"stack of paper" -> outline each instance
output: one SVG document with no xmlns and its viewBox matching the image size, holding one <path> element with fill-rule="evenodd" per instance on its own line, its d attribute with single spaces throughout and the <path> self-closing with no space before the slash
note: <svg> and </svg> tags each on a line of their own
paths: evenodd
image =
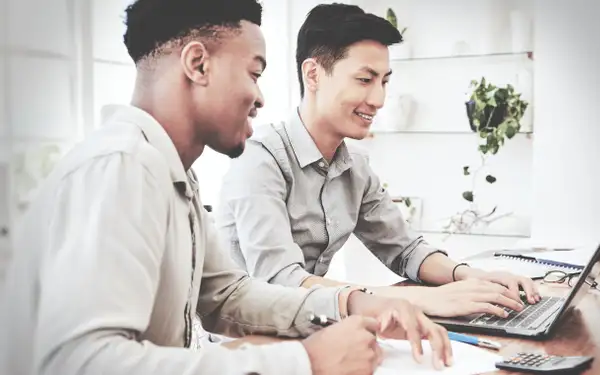
<svg viewBox="0 0 600 375">
<path fill-rule="evenodd" d="M 383 362 L 375 372 L 375 375 L 409 374 L 414 375 L 427 375 L 432 374 L 455 375 L 463 375 L 478 374 L 495 371 L 496 370 L 495 363 L 502 360 L 501 356 L 475 346 L 454 341 L 451 342 L 453 352 L 454 364 L 450 367 L 446 367 L 442 370 L 437 370 L 433 367 L 432 354 L 431 349 L 427 340 L 422 341 L 424 354 L 422 363 L 417 363 L 413 358 L 409 341 L 397 340 L 381 340 L 384 353 L 384 358 Z"/>
</svg>

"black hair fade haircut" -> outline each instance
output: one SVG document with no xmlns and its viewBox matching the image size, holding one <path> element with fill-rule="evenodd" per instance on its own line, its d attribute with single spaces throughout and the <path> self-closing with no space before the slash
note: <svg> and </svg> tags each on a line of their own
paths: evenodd
<svg viewBox="0 0 600 375">
<path fill-rule="evenodd" d="M 308 58 L 314 58 L 324 68 L 327 73 L 331 73 L 336 62 L 346 57 L 349 46 L 359 41 L 368 40 L 376 41 L 386 46 L 402 42 L 402 34 L 388 21 L 371 13 L 367 13 L 358 6 L 338 3 L 320 4 L 313 8 L 308 14 L 298 33 L 296 55 L 297 68 L 301 97 L 305 96 L 301 65 Z"/>
<path fill-rule="evenodd" d="M 147 57 L 152 57 L 160 53 L 163 48 L 168 48 L 170 44 L 181 45 L 186 43 L 192 38 L 205 38 L 212 42 L 218 42 L 225 32 L 239 30 L 241 21 L 245 20 L 260 26 L 262 17 L 262 6 L 257 0 L 137 0 L 126 8 L 126 25 L 127 29 L 124 35 L 124 42 L 131 57 L 136 64 Z"/>
</svg>

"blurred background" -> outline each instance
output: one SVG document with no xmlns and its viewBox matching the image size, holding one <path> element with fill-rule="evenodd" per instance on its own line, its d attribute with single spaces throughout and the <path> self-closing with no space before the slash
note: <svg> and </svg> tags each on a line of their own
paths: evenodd
<svg viewBox="0 0 600 375">
<path fill-rule="evenodd" d="M 406 42 L 389 50 L 394 75 L 388 89 L 385 107 L 378 113 L 369 138 L 355 142 L 369 151 L 372 165 L 404 213 L 412 228 L 429 240 L 460 258 L 485 249 L 536 243 L 551 246 L 574 246 L 600 240 L 600 125 L 597 114 L 600 99 L 600 27 L 597 20 L 600 4 L 592 0 L 348 0 L 368 11 L 387 18 L 392 12 Z M 13 252 L 11 235 L 40 184 L 63 154 L 99 126 L 99 108 L 108 103 L 129 103 L 136 72 L 123 44 L 123 12 L 129 0 L 2 0 L 0 7 L 0 280 Z M 268 67 L 260 83 L 267 103 L 255 122 L 255 126 L 285 119 L 298 102 L 299 92 L 294 58 L 296 34 L 309 9 L 322 1 L 302 0 L 263 0 L 264 15 L 262 28 L 266 39 Z M 494 144 L 471 127 L 465 104 L 479 88 L 491 83 L 498 88 L 514 88 L 514 97 L 528 104 L 522 118 L 509 119 L 503 142 L 492 152 Z M 208 149 L 193 167 L 199 174 L 203 204 L 214 206 L 229 159 Z M 369 267 L 376 274 L 378 263 L 353 237 L 332 265 L 332 270 L 352 281 L 352 274 Z"/>
</svg>

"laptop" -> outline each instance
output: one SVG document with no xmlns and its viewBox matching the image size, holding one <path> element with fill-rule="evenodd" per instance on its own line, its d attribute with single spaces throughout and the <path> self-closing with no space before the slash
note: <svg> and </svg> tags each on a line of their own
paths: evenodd
<svg viewBox="0 0 600 375">
<path fill-rule="evenodd" d="M 464 331 L 499 336 L 508 336 L 534 338 L 544 338 L 549 336 L 565 317 L 569 315 L 590 289 L 597 285 L 596 280 L 600 274 L 600 244 L 581 273 L 577 282 L 571 289 L 568 295 L 564 297 L 543 296 L 540 302 L 530 305 L 525 302 L 525 308 L 520 312 L 501 306 L 510 314 L 506 319 L 490 314 L 473 314 L 466 316 L 449 318 L 429 317 L 434 321 L 452 331 Z"/>
</svg>

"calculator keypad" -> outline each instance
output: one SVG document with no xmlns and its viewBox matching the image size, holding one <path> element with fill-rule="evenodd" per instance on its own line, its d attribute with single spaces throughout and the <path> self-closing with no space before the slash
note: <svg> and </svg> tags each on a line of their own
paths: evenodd
<svg viewBox="0 0 600 375">
<path fill-rule="evenodd" d="M 517 353 L 516 355 L 508 359 L 504 360 L 504 363 L 525 366 L 535 367 L 539 367 L 547 363 L 556 358 L 556 356 L 545 354 L 523 353 Z"/>
</svg>

